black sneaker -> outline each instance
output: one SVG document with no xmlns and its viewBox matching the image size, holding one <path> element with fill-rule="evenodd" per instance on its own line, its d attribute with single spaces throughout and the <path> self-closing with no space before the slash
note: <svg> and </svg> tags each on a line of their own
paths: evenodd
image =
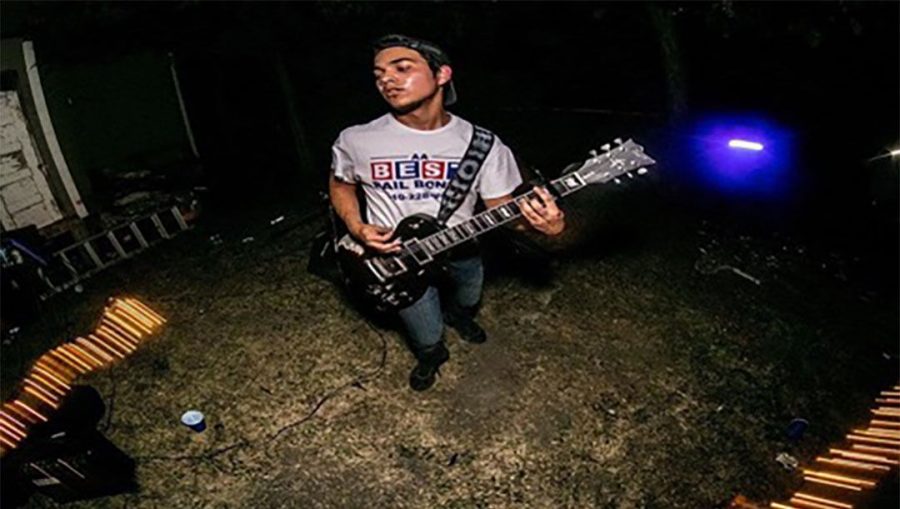
<svg viewBox="0 0 900 509">
<path fill-rule="evenodd" d="M 418 391 L 423 391 L 428 389 L 434 385 L 436 377 L 439 373 L 440 366 L 449 359 L 449 352 L 442 342 L 431 348 L 417 353 L 418 364 L 411 370 L 409 382 L 411 389 Z"/>
<path fill-rule="evenodd" d="M 445 313 L 444 318 L 444 322 L 449 326 L 456 330 L 462 339 L 470 343 L 479 344 L 486 342 L 487 338 L 486 333 L 483 329 L 474 319 L 476 308 L 452 308 Z"/>
<path fill-rule="evenodd" d="M 436 376 L 439 372 L 439 366 L 430 365 L 419 363 L 413 369 L 410 374 L 409 384 L 411 389 L 418 392 L 424 391 L 432 387 L 436 380 Z"/>
</svg>

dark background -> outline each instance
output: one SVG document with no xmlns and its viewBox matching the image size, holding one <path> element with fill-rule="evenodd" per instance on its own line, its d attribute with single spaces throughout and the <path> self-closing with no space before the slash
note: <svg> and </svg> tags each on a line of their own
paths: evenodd
<svg viewBox="0 0 900 509">
<path fill-rule="evenodd" d="M 80 102 L 71 85 L 46 92 L 67 158 L 80 160 L 96 192 L 89 200 L 104 203 L 99 175 L 113 166 L 117 146 L 130 143 L 129 160 L 148 167 L 178 167 L 177 162 L 192 159 L 172 93 L 140 99 L 140 89 L 171 89 L 166 58 L 175 62 L 203 166 L 199 184 L 209 187 L 208 204 L 224 213 L 285 202 L 300 211 L 318 208 L 330 160 L 330 145 L 342 128 L 370 120 L 386 111 L 371 82 L 369 40 L 386 33 L 399 32 L 434 40 L 451 54 L 460 101 L 451 110 L 498 133 L 526 166 L 540 167 L 548 176 L 615 136 L 638 138 L 658 160 L 659 201 L 683 211 L 733 219 L 749 227 L 792 230 L 820 241 L 877 252 L 895 272 L 897 233 L 897 166 L 889 157 L 868 162 L 898 142 L 898 7 L 896 3 L 782 2 L 597 3 L 427 2 L 407 3 L 275 2 L 44 3 L 4 2 L 2 36 L 33 39 L 45 82 L 53 82 L 54 70 L 66 69 L 69 75 L 117 64 L 115 76 L 101 81 L 80 80 L 92 100 Z M 782 182 L 765 192 L 720 189 L 703 178 L 695 164 L 697 127 L 709 117 L 762 118 L 781 129 L 794 149 Z M 131 96 L 130 107 L 116 101 L 118 95 Z"/>
<path fill-rule="evenodd" d="M 123 288 L 144 293 L 174 314 L 178 339 L 144 356 L 132 399 L 145 397 L 172 355 L 174 372 L 213 338 L 226 346 L 214 350 L 223 359 L 231 355 L 249 372 L 267 363 L 274 381 L 283 379 L 278 362 L 246 362 L 247 344 L 280 356 L 256 326 L 284 325 L 285 330 L 308 329 L 304 312 L 294 313 L 298 295 L 313 296 L 318 286 L 298 276 L 312 235 L 300 230 L 264 241 L 271 217 L 321 212 L 332 142 L 342 129 L 385 113 L 372 82 L 370 40 L 386 33 L 399 32 L 434 40 L 451 54 L 460 101 L 451 110 L 498 133 L 527 167 L 539 167 L 549 176 L 616 136 L 636 138 L 659 161 L 646 185 L 580 193 L 564 204 L 572 226 L 595 219 L 604 226 L 636 216 L 618 237 L 608 229 L 568 262 L 611 297 L 593 291 L 572 297 L 573 307 L 614 323 L 617 316 L 664 332 L 669 350 L 621 342 L 631 374 L 603 365 L 601 374 L 620 390 L 647 370 L 672 368 L 702 389 L 707 401 L 728 400 L 729 411 L 696 421 L 689 435 L 712 445 L 636 481 L 694 499 L 709 495 L 667 479 L 695 460 L 725 485 L 736 479 L 759 495 L 786 492 L 767 444 L 795 414 L 815 423 L 804 450 L 810 456 L 843 435 L 874 392 L 897 379 L 898 160 L 880 156 L 898 145 L 900 8 L 896 2 L 517 3 L 253 2 L 55 3 L 6 1 L 0 19 L 2 37 L 32 40 L 59 143 L 93 214 L 111 202 L 111 175 L 140 169 L 153 171 L 164 181 L 207 188 L 198 233 L 91 281 L 88 294 L 68 294 L 46 304 L 39 328 L 29 329 L 4 358 L 4 379 L 14 381 L 51 340 L 82 334 L 105 298 Z M 793 151 L 773 153 L 784 169 L 762 187 L 723 188 L 701 169 L 703 130 L 716 121 L 724 124 L 762 118 Z M 183 128 L 169 66 L 175 62 L 200 157 L 194 156 Z M 663 426 L 634 449 L 664 456 L 680 435 Z M 669 387 L 635 394 L 655 417 L 670 415 Z M 697 263 L 710 257 L 765 280 L 760 287 L 730 272 L 707 272 Z M 573 339 L 559 359 L 589 362 L 590 341 Z M 508 313 L 524 315 L 540 285 L 524 287 Z M 723 450 L 747 461 L 709 462 L 708 450 Z M 335 342 L 329 331 L 307 341 L 332 353 Z M 327 294 L 310 308 L 337 317 Z M 237 222 L 254 215 L 265 219 L 242 231 Z M 233 320 L 233 308 L 242 307 L 254 320 Z M 241 376 L 225 373 L 226 384 L 243 385 Z M 493 378 L 474 379 L 484 387 L 503 386 Z M 530 324 L 511 331 L 528 338 Z M 136 444 L 147 438 L 130 430 Z M 520 272 L 539 273 L 533 263 Z M 127 398 L 116 412 L 129 412 Z M 210 241 L 221 233 L 225 244 Z"/>
</svg>

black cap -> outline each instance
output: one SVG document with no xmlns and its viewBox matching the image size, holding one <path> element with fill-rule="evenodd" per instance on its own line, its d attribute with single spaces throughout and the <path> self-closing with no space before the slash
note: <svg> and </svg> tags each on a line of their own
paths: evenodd
<svg viewBox="0 0 900 509">
<path fill-rule="evenodd" d="M 382 50 L 387 48 L 400 46 L 409 48 L 414 50 L 421 54 L 426 60 L 431 68 L 435 71 L 443 65 L 451 65 L 450 60 L 446 53 L 437 45 L 428 41 L 399 34 L 391 34 L 380 37 L 373 42 L 373 50 L 376 54 Z M 443 102 L 446 107 L 453 104 L 457 101 L 457 96 L 452 79 L 444 85 L 444 93 Z"/>
</svg>

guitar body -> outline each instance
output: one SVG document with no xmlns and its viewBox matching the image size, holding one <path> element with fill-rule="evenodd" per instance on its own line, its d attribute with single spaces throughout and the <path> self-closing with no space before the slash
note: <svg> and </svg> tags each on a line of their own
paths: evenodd
<svg viewBox="0 0 900 509">
<path fill-rule="evenodd" d="M 337 243 L 337 253 L 338 261 L 351 292 L 365 304 L 383 312 L 394 311 L 407 307 L 419 299 L 425 292 L 433 280 L 433 274 L 439 267 L 439 263 L 435 263 L 435 259 L 426 260 L 406 252 L 396 255 L 383 255 L 365 246 L 347 234 Z M 391 240 L 399 239 L 407 246 L 410 241 L 424 238 L 442 229 L 436 219 L 424 214 L 417 214 L 403 219 L 398 225 Z M 378 270 L 382 267 L 397 268 L 403 266 L 402 274 L 388 276 L 386 272 Z"/>
</svg>

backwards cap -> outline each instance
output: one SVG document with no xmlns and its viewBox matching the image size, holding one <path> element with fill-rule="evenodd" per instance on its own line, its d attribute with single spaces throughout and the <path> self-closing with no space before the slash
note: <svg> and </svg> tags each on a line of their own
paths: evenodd
<svg viewBox="0 0 900 509">
<path fill-rule="evenodd" d="M 435 44 L 428 41 L 399 34 L 390 34 L 381 37 L 374 41 L 372 46 L 373 50 L 376 54 L 384 49 L 391 47 L 406 47 L 414 50 L 421 54 L 426 60 L 431 68 L 435 71 L 444 65 L 450 65 L 450 60 L 446 53 L 439 47 Z M 455 103 L 457 99 L 455 87 L 452 80 L 444 84 L 444 93 L 443 102 L 446 107 Z"/>
</svg>

